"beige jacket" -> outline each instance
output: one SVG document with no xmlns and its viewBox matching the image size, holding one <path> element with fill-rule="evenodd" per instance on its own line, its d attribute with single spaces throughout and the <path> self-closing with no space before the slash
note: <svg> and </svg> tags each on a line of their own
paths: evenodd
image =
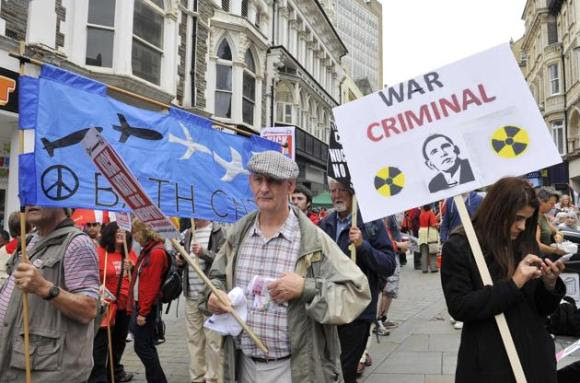
<svg viewBox="0 0 580 383">
<path fill-rule="evenodd" d="M 360 270 L 322 230 L 316 226 L 301 212 L 296 208 L 292 207 L 298 218 L 301 232 L 301 244 L 295 272 L 305 278 L 304 292 L 300 298 L 289 302 L 288 315 L 288 325 L 290 341 L 292 381 L 298 383 L 343 382 L 340 361 L 340 346 L 336 325 L 348 323 L 355 319 L 370 303 L 371 297 L 367 278 Z M 220 289 L 230 291 L 233 287 L 233 278 L 239 245 L 256 218 L 257 211 L 245 216 L 230 229 L 225 243 L 215 259 L 209 274 L 210 279 Z M 237 354 L 232 337 L 224 337 L 224 382 L 235 382 Z M 207 310 L 207 300 L 211 292 L 207 288 L 201 305 Z"/>
</svg>

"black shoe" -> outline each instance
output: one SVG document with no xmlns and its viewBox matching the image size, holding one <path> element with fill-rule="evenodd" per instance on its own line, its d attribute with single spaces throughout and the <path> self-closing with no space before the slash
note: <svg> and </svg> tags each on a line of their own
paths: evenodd
<svg viewBox="0 0 580 383">
<path fill-rule="evenodd" d="M 123 371 L 116 376 L 115 377 L 115 382 L 128 382 L 132 380 L 134 376 L 132 373 L 128 373 L 124 371 Z"/>
<path fill-rule="evenodd" d="M 402 253 L 397 254 L 399 255 L 400 265 L 402 266 L 407 264 L 407 259 L 406 254 Z"/>
</svg>

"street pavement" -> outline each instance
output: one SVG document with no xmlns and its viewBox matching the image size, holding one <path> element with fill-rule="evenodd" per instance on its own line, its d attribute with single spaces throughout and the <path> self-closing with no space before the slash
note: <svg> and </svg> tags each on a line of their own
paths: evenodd
<svg viewBox="0 0 580 383">
<path fill-rule="evenodd" d="M 387 336 L 381 336 L 378 345 L 374 333 L 371 348 L 372 366 L 367 367 L 359 381 L 366 383 L 442 383 L 453 382 L 461 330 L 454 329 L 449 320 L 440 283 L 439 273 L 422 274 L 419 270 L 413 270 L 411 258 L 409 263 L 401 269 L 399 297 L 393 301 L 389 314 L 389 319 L 400 324 Z M 163 316 L 167 326 L 166 343 L 157 347 L 162 365 L 169 382 L 182 383 L 189 382 L 188 367 L 187 335 L 184 320 L 184 303 L 182 298 L 179 303 L 179 309 L 174 301 L 170 313 Z M 126 371 L 135 373 L 134 383 L 146 382 L 143 367 L 133 350 L 133 343 L 128 343 L 123 359 Z M 558 338 L 556 342 L 557 350 L 567 346 L 573 342 L 573 338 Z M 558 364 L 559 368 L 570 362 L 580 359 L 580 350 Z"/>
</svg>

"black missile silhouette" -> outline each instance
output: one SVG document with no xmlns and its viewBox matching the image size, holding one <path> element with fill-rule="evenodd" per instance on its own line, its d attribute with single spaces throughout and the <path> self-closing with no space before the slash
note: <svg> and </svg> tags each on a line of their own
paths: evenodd
<svg viewBox="0 0 580 383">
<path fill-rule="evenodd" d="M 118 118 L 122 126 L 113 125 L 113 129 L 122 133 L 119 139 L 119 143 L 125 143 L 130 136 L 134 136 L 142 139 L 149 140 L 161 140 L 163 137 L 163 135 L 156 131 L 150 129 L 140 128 L 131 127 L 128 123 L 124 115 L 117 113 Z"/>
<path fill-rule="evenodd" d="M 53 157 L 55 149 L 63 148 L 77 144 L 81 142 L 90 128 L 79 130 L 68 135 L 53 141 L 52 142 L 45 138 L 40 138 L 44 146 L 43 148 L 46 150 L 50 157 Z M 101 127 L 95 127 L 100 133 L 104 129 Z"/>
</svg>

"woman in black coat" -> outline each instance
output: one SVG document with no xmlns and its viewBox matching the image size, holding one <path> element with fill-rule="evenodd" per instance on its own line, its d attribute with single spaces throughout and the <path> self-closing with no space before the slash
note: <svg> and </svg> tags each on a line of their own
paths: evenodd
<svg viewBox="0 0 580 383">
<path fill-rule="evenodd" d="M 456 382 L 516 382 L 494 318 L 496 314 L 504 313 L 528 382 L 548 383 L 557 382 L 554 343 L 544 327 L 546 317 L 556 309 L 565 292 L 565 287 L 559 276 L 564 267 L 563 263 L 541 258 L 535 236 L 537 225 L 539 202 L 532 187 L 524 179 L 509 177 L 500 180 L 492 186 L 473 219 L 474 227 L 495 285 L 484 287 L 464 232 L 460 229 L 451 234 L 442 250 L 442 284 L 450 316 L 464 322 L 456 370 Z"/>
</svg>

